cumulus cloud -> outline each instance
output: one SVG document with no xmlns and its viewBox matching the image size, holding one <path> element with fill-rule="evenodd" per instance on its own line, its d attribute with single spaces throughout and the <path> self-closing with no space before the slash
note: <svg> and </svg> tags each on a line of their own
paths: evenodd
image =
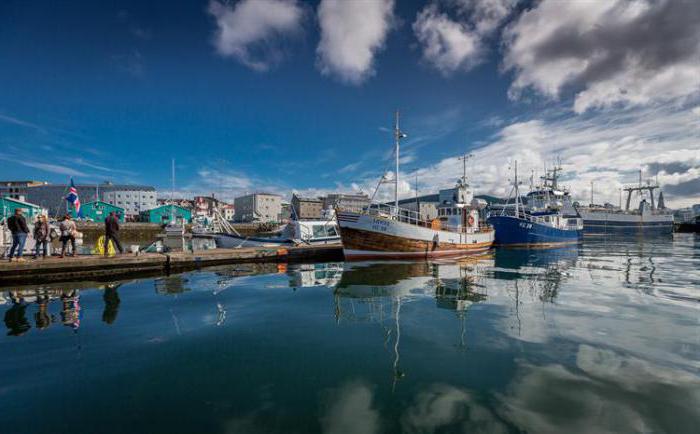
<svg viewBox="0 0 700 434">
<path fill-rule="evenodd" d="M 489 194 L 501 197 L 507 196 L 509 190 L 508 179 L 513 176 L 509 166 L 516 160 L 526 187 L 533 169 L 535 182 L 542 173 L 544 164 L 551 164 L 556 156 L 561 158 L 564 174 L 563 183 L 571 189 L 574 199 L 587 203 L 590 196 L 590 181 L 594 182 L 596 202 L 618 203 L 620 187 L 637 182 L 639 169 L 643 169 L 644 179 L 657 176 L 664 192 L 667 205 L 674 207 L 687 206 L 697 202 L 700 192 L 698 187 L 700 176 L 700 149 L 697 144 L 697 132 L 700 128 L 700 118 L 690 108 L 667 106 L 623 110 L 616 113 L 596 112 L 582 115 L 564 116 L 559 112 L 505 124 L 488 142 L 471 151 L 475 154 L 466 169 L 477 194 Z M 403 198 L 415 194 L 413 182 L 417 175 L 420 193 L 433 193 L 439 189 L 452 187 L 462 172 L 462 164 L 455 155 L 418 169 L 401 173 L 400 193 Z M 393 199 L 393 187 L 386 186 L 381 188 L 377 196 L 380 201 Z M 359 181 L 365 191 L 373 191 L 377 181 L 376 177 Z"/>
<path fill-rule="evenodd" d="M 333 434 L 345 434 L 362 433 L 371 434 L 379 432 L 381 419 L 379 413 L 373 406 L 374 394 L 372 388 L 366 383 L 358 381 L 347 383 L 338 389 L 328 392 L 326 399 L 327 408 L 320 420 L 324 433 Z"/>
<path fill-rule="evenodd" d="M 635 1 L 613 0 L 592 5 L 588 2 L 543 0 L 521 15 L 504 33 L 504 69 L 514 72 L 515 77 L 510 90 L 510 97 L 517 98 L 527 87 L 549 97 L 558 97 L 567 86 L 575 92 L 574 110 L 580 113 L 592 108 L 608 107 L 615 104 L 638 105 L 687 97 L 700 92 L 700 75 L 698 69 L 700 54 L 700 3 L 693 0 L 641 0 Z"/>
<path fill-rule="evenodd" d="M 476 66 L 483 61 L 485 50 L 485 40 L 494 33 L 515 8 L 518 0 L 453 0 L 449 2 L 442 2 L 446 7 L 441 7 L 439 2 L 431 3 L 419 12 L 413 26 L 414 32 L 421 46 L 424 60 L 434 67 L 446 77 L 459 70 L 468 70 Z M 444 9 L 453 12 L 449 15 Z"/>
<path fill-rule="evenodd" d="M 393 24 L 393 16 L 394 0 L 322 0 L 318 8 L 318 17 L 321 34 L 321 39 L 317 48 L 318 59 L 317 64 L 323 74 L 336 76 L 343 82 L 354 84 L 361 83 L 374 73 L 374 57 L 385 45 L 386 37 Z"/>
<path fill-rule="evenodd" d="M 462 67 L 469 69 L 477 63 L 480 49 L 478 36 L 470 31 L 465 25 L 451 19 L 445 14 L 440 12 L 435 5 L 430 5 L 421 11 L 413 25 L 414 32 L 423 49 L 423 58 L 446 76 Z"/>
<path fill-rule="evenodd" d="M 216 19 L 217 29 L 215 36 L 214 44 L 218 53 L 226 57 L 233 57 L 250 68 L 257 71 L 266 71 L 283 60 L 284 52 L 281 37 L 297 34 L 301 31 L 304 12 L 302 7 L 294 0 L 243 0 L 232 6 L 223 4 L 216 0 L 211 0 L 207 11 Z"/>
</svg>

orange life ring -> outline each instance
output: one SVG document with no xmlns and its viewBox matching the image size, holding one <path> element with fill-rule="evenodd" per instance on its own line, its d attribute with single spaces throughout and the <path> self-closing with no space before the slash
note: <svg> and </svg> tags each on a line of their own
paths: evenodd
<svg viewBox="0 0 700 434">
<path fill-rule="evenodd" d="M 468 220 L 467 219 L 469 226 L 473 226 L 474 225 L 474 221 L 475 221 L 473 216 L 471 215 L 469 215 Z"/>
</svg>

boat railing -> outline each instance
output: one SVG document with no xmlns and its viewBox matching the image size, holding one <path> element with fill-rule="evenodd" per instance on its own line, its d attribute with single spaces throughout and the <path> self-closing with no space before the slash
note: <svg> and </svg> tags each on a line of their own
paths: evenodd
<svg viewBox="0 0 700 434">
<path fill-rule="evenodd" d="M 382 203 L 373 203 L 364 208 L 360 213 L 374 217 L 386 218 L 405 223 L 428 228 L 437 229 L 450 232 L 468 232 L 460 227 L 448 225 L 441 221 L 437 227 L 432 222 L 437 219 L 428 219 L 421 216 L 420 212 L 403 208 L 388 204 Z M 486 231 L 490 227 L 480 225 L 480 231 Z"/>
</svg>

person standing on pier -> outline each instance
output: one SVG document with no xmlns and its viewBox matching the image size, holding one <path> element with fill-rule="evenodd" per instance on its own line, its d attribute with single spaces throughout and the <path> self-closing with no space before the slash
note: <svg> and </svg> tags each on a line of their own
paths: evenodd
<svg viewBox="0 0 700 434">
<path fill-rule="evenodd" d="M 9 260 L 11 263 L 16 250 L 17 248 L 17 257 L 16 261 L 21 262 L 25 260 L 22 257 L 27 236 L 29 232 L 26 221 L 23 215 L 23 211 L 21 209 L 17 208 L 14 215 L 9 217 L 7 220 L 7 225 L 12 235 L 12 243 L 9 255 Z"/>
<path fill-rule="evenodd" d="M 50 231 L 49 225 L 47 219 L 45 215 L 39 215 L 36 221 L 33 232 L 34 237 L 35 241 L 35 252 L 34 259 L 38 259 L 40 255 L 40 251 L 43 246 L 43 258 L 47 258 L 48 249 L 49 229 Z"/>
<path fill-rule="evenodd" d="M 77 228 L 75 222 L 71 218 L 71 214 L 66 214 L 64 218 L 59 225 L 61 236 L 62 248 L 60 257 L 63 258 L 65 255 L 67 244 L 70 240 L 72 249 L 70 256 L 75 256 L 76 251 L 76 247 L 75 234 L 77 232 Z"/>
<path fill-rule="evenodd" d="M 119 241 L 118 237 L 119 227 L 118 218 L 115 212 L 111 212 L 105 220 L 105 227 L 104 250 L 104 256 L 108 256 L 109 248 L 109 241 L 112 240 L 119 253 L 123 255 L 123 249 Z"/>
</svg>

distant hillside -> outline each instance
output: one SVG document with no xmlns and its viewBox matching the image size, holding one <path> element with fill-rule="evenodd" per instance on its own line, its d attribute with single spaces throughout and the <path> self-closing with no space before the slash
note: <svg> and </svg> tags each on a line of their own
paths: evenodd
<svg viewBox="0 0 700 434">
<path fill-rule="evenodd" d="M 475 198 L 484 199 L 487 203 L 492 204 L 502 204 L 506 203 L 506 199 L 504 199 L 489 195 L 475 195 Z"/>
</svg>

